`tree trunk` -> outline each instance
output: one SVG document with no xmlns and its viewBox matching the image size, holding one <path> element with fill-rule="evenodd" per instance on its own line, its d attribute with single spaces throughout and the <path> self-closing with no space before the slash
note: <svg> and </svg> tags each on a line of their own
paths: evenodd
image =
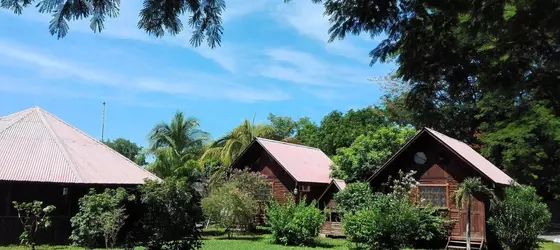
<svg viewBox="0 0 560 250">
<path fill-rule="evenodd" d="M 466 228 L 466 238 L 467 250 L 471 250 L 471 236 L 470 227 L 471 209 L 471 198 L 469 195 L 467 202 L 467 209 Z"/>
</svg>

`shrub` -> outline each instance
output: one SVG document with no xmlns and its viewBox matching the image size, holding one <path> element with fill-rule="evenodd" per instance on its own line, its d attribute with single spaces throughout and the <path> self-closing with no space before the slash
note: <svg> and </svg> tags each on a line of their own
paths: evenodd
<svg viewBox="0 0 560 250">
<path fill-rule="evenodd" d="M 393 196 L 377 194 L 371 207 L 352 213 L 345 215 L 343 229 L 354 249 L 393 249 L 397 250 L 407 247 L 416 247 L 421 243 L 427 242 L 437 238 L 443 238 L 445 233 L 443 226 L 444 220 L 441 216 L 437 215 L 433 209 L 429 208 L 424 209 L 411 204 L 407 199 L 397 199 Z"/>
<path fill-rule="evenodd" d="M 13 201 L 14 208 L 17 210 L 19 218 L 24 230 L 20 236 L 21 243 L 25 245 L 30 245 L 33 250 L 35 250 L 35 237 L 38 230 L 41 229 L 47 228 L 50 226 L 51 222 L 49 214 L 56 208 L 52 205 L 47 206 L 43 208 L 41 201 L 25 202 L 18 203 L 17 201 Z"/>
<path fill-rule="evenodd" d="M 105 247 L 113 247 L 116 241 L 117 235 L 124 223 L 126 216 L 123 208 L 127 201 L 134 200 L 134 195 L 129 195 L 125 189 L 121 188 L 115 189 L 107 189 L 102 193 L 96 193 L 95 189 L 90 189 L 88 194 L 79 199 L 79 212 L 71 219 L 72 231 L 70 238 L 74 244 L 92 249 L 99 245 L 100 238 L 104 238 Z"/>
<path fill-rule="evenodd" d="M 155 249 L 196 249 L 200 247 L 201 243 L 200 239 L 201 233 L 199 228 L 195 224 L 203 221 L 202 210 L 200 206 L 200 195 L 185 179 L 167 178 L 163 184 L 155 181 L 147 181 L 140 189 L 143 214 L 141 222 L 141 229 L 134 233 L 138 235 L 130 236 L 140 243 L 148 250 Z"/>
<path fill-rule="evenodd" d="M 342 191 L 335 194 L 334 198 L 336 202 L 338 212 L 347 213 L 354 213 L 367 207 L 371 206 L 374 200 L 373 192 L 370 187 L 368 183 L 364 182 L 357 182 L 355 183 L 348 184 L 346 188 Z"/>
<path fill-rule="evenodd" d="M 316 207 L 316 203 L 312 202 L 309 206 L 306 206 L 304 201 L 297 203 L 290 199 L 284 204 L 271 203 L 269 207 L 267 213 L 268 222 L 275 242 L 286 245 L 307 245 L 312 244 L 324 222 L 325 218 L 321 211 Z"/>
<path fill-rule="evenodd" d="M 547 206 L 536 193 L 536 188 L 522 185 L 515 185 L 505 189 L 505 196 L 503 200 L 499 200 L 491 205 L 492 215 L 489 219 L 489 224 L 504 248 L 509 250 L 534 249 L 538 249 L 538 236 L 544 231 L 551 219 L 551 215 L 547 210 Z"/>
<path fill-rule="evenodd" d="M 225 228 L 229 238 L 231 236 L 232 229 L 238 226 L 247 229 L 258 212 L 258 204 L 252 195 L 240 189 L 238 182 L 230 182 L 218 188 L 216 188 L 211 192 L 210 196 L 202 200 L 202 207 L 205 215 L 224 228 Z"/>
</svg>

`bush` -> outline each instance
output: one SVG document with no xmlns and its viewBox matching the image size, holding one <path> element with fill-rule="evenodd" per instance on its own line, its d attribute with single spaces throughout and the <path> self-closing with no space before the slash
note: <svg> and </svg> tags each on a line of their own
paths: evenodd
<svg viewBox="0 0 560 250">
<path fill-rule="evenodd" d="M 134 195 L 129 195 L 125 189 L 121 188 L 115 189 L 107 189 L 102 193 L 97 194 L 95 190 L 91 189 L 88 194 L 79 199 L 79 212 L 71 219 L 72 231 L 70 238 L 74 244 L 92 249 L 99 245 L 100 238 L 104 238 L 105 247 L 114 247 L 118 233 L 123 225 L 126 218 L 124 211 L 124 207 L 127 201 L 134 200 Z"/>
<path fill-rule="evenodd" d="M 334 198 L 336 202 L 337 206 L 337 211 L 344 213 L 354 213 L 358 211 L 366 208 L 372 205 L 374 198 L 373 192 L 370 187 L 368 183 L 364 182 L 357 182 L 355 183 L 348 184 L 346 188 L 342 191 L 335 194 Z"/>
<path fill-rule="evenodd" d="M 155 181 L 147 181 L 140 189 L 143 214 L 140 224 L 142 229 L 137 230 L 133 236 L 129 236 L 149 250 L 154 249 L 183 249 L 198 249 L 201 245 L 201 233 L 199 228 L 195 224 L 203 221 L 202 210 L 200 206 L 200 195 L 185 179 L 167 178 L 163 184 Z"/>
<path fill-rule="evenodd" d="M 56 208 L 52 205 L 47 206 L 43 208 L 41 201 L 26 202 L 18 203 L 17 201 L 13 201 L 14 208 L 17 210 L 19 219 L 22 224 L 24 230 L 20 236 L 21 243 L 25 245 L 30 245 L 33 250 L 35 250 L 35 237 L 38 230 L 41 229 L 47 228 L 50 226 L 51 222 L 49 214 Z"/>
<path fill-rule="evenodd" d="M 436 213 L 434 209 L 430 208 L 421 208 L 411 204 L 407 199 L 398 199 L 392 196 L 377 194 L 371 207 L 359 211 L 355 213 L 345 214 L 343 229 L 354 249 L 393 249 L 397 250 L 408 247 L 416 247 L 432 240 L 445 237 L 445 230 L 443 226 L 444 219 Z"/>
<path fill-rule="evenodd" d="M 229 238 L 231 236 L 232 229 L 239 226 L 247 229 L 258 212 L 258 203 L 253 196 L 239 188 L 239 184 L 236 182 L 230 182 L 218 188 L 216 188 L 211 192 L 210 196 L 202 200 L 202 207 L 205 215 L 210 219 L 217 223 L 226 230 Z"/>
<path fill-rule="evenodd" d="M 306 206 L 304 200 L 296 204 L 293 200 L 290 199 L 284 204 L 271 203 L 267 212 L 268 221 L 275 243 L 287 245 L 308 245 L 314 242 L 315 237 L 317 237 L 324 222 L 325 218 L 321 211 L 316 207 L 316 203 L 312 202 L 309 206 Z"/>
<path fill-rule="evenodd" d="M 542 202 L 540 197 L 536 193 L 536 189 L 529 186 L 519 185 L 515 185 L 505 189 L 505 196 L 503 200 L 496 201 L 491 207 L 492 215 L 489 219 L 489 224 L 492 230 L 505 249 L 514 250 L 529 249 L 538 249 L 538 236 L 544 232 L 550 221 L 551 217 L 546 204 Z"/>
</svg>

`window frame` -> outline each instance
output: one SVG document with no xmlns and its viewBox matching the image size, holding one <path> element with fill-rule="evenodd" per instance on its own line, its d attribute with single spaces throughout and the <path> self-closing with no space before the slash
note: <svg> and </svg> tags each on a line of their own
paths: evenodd
<svg viewBox="0 0 560 250">
<path fill-rule="evenodd" d="M 434 184 L 422 184 L 422 183 L 417 185 L 416 190 L 417 201 L 419 205 L 424 206 L 421 202 L 421 196 L 420 187 L 443 187 L 445 188 L 445 192 L 446 206 L 438 206 L 432 205 L 436 208 L 446 209 L 450 209 L 449 190 L 449 185 L 448 183 Z"/>
</svg>

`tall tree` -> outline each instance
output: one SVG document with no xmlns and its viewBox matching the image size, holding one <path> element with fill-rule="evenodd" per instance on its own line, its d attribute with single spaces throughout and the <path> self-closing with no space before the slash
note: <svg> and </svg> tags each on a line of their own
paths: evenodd
<svg viewBox="0 0 560 250">
<path fill-rule="evenodd" d="M 173 176 L 190 177 L 199 167 L 197 160 L 200 156 L 208 139 L 208 133 L 203 131 L 199 128 L 199 124 L 195 117 L 185 117 L 183 113 L 179 111 L 175 113 L 170 123 L 160 123 L 154 126 L 148 137 L 150 145 L 149 150 L 154 155 L 155 161 L 148 166 L 147 168 L 162 178 Z"/>
<path fill-rule="evenodd" d="M 560 173 L 556 170 L 560 161 L 558 155 L 557 125 L 560 118 L 560 88 L 557 80 L 560 76 L 560 9 L 560 2 L 553 0 L 439 1 L 401 0 L 325 0 L 324 4 L 332 25 L 330 30 L 331 40 L 363 32 L 373 36 L 385 33 L 387 37 L 371 51 L 372 62 L 395 60 L 398 66 L 396 77 L 409 85 L 406 94 L 400 100 L 400 104 L 404 99 L 410 111 L 411 123 L 431 126 L 471 144 L 483 143 L 478 149 L 493 162 L 505 169 L 508 174 L 521 182 L 537 186 L 540 195 L 550 198 L 560 189 Z"/>
<path fill-rule="evenodd" d="M 333 177 L 337 178 L 344 179 L 350 182 L 357 181 L 364 181 L 374 173 L 390 157 L 399 150 L 402 145 L 415 134 L 415 129 L 409 127 L 390 126 L 379 129 L 375 131 L 371 131 L 364 135 L 358 136 L 354 142 L 348 147 L 339 148 L 336 155 L 333 158 L 334 163 L 336 164 L 332 172 Z"/>
<path fill-rule="evenodd" d="M 128 140 L 124 138 L 118 138 L 112 141 L 110 140 L 103 142 L 105 144 L 122 155 L 139 165 L 142 166 L 146 164 L 144 156 L 143 158 L 142 148 L 135 143 Z"/>
<path fill-rule="evenodd" d="M 158 149 L 163 148 L 171 148 L 177 156 L 183 156 L 187 155 L 193 158 L 195 158 L 200 155 L 202 149 L 204 144 L 208 139 L 208 133 L 201 130 L 197 119 L 193 117 L 185 117 L 183 112 L 177 111 L 172 119 L 170 123 L 161 122 L 153 127 L 148 137 L 150 144 L 150 150 L 154 152 Z"/>
<path fill-rule="evenodd" d="M 312 145 L 319 148 L 328 155 L 331 156 L 335 154 L 338 148 L 349 147 L 357 137 L 366 133 L 369 131 L 374 131 L 383 126 L 388 124 L 388 122 L 383 115 L 383 111 L 375 107 L 367 107 L 367 108 L 356 110 L 350 110 L 345 114 L 338 111 L 333 111 L 323 118 L 319 127 L 316 135 L 319 139 L 315 141 L 316 145 Z"/>
<path fill-rule="evenodd" d="M 206 1 L 200 0 L 168 1 L 154 0 L 144 0 L 139 15 L 138 27 L 150 35 L 158 37 L 164 36 L 166 32 L 171 35 L 176 35 L 182 31 L 184 26 L 181 18 L 185 13 L 189 13 L 188 24 L 193 31 L 190 42 L 193 46 L 199 46 L 205 39 L 210 47 L 220 46 L 223 29 L 221 16 L 226 7 L 224 0 L 210 0 Z M 52 35 L 56 35 L 59 39 L 65 37 L 69 30 L 69 22 L 81 19 L 90 19 L 90 27 L 94 33 L 101 32 L 105 27 L 105 19 L 118 17 L 120 12 L 120 0 L 5 0 L 0 0 L 0 7 L 11 10 L 16 14 L 22 14 L 23 10 L 36 2 L 37 9 L 41 13 L 53 14 L 49 26 L 49 30 Z"/>
</svg>

